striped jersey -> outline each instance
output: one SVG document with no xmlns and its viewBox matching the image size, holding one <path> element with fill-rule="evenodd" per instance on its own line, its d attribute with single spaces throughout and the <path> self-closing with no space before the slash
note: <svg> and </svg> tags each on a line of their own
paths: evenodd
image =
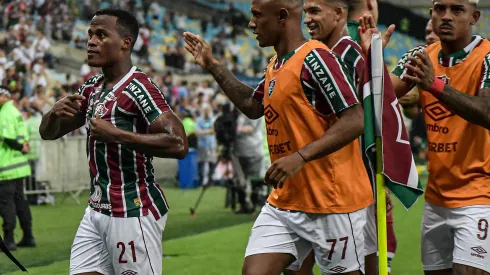
<svg viewBox="0 0 490 275">
<path fill-rule="evenodd" d="M 358 98 L 354 96 L 356 89 L 343 62 L 332 51 L 321 48 L 316 48 L 309 53 L 304 60 L 301 72 L 301 84 L 305 95 L 311 105 L 320 113 L 325 116 L 336 114 L 354 105 L 359 104 Z M 265 89 L 265 73 L 264 76 L 255 89 L 252 97 L 263 104 Z M 293 55 L 301 49 L 302 46 L 297 49 L 281 57 L 276 59 L 273 68 L 277 70 L 284 66 Z M 317 72 L 329 72 L 327 77 L 317 74 Z"/>
<path fill-rule="evenodd" d="M 152 157 L 136 151 L 129 146 L 115 143 L 108 144 L 94 139 L 91 135 L 88 121 L 97 115 L 102 119 L 112 123 L 116 127 L 126 131 L 143 134 L 149 133 L 150 125 L 162 114 L 171 110 L 162 93 L 146 74 L 134 67 L 110 90 L 104 89 L 104 75 L 97 75 L 91 78 L 79 88 L 78 93 L 86 98 L 82 103 L 81 111 L 86 115 L 87 124 L 87 138 L 86 149 L 88 158 L 91 183 L 91 196 L 89 200 L 89 206 L 94 210 L 113 217 L 134 217 L 145 216 L 151 213 L 157 220 L 168 212 L 168 206 L 163 192 L 155 180 L 154 169 L 152 165 Z"/>
<path fill-rule="evenodd" d="M 439 51 L 438 58 L 439 64 L 444 67 L 452 67 L 457 65 L 463 63 L 472 51 L 479 46 L 480 46 L 485 39 L 478 35 L 474 35 L 471 43 L 461 50 L 448 56 L 444 56 L 442 49 Z M 414 48 L 405 53 L 402 57 L 397 65 L 391 72 L 402 80 L 407 71 L 404 64 L 408 63 L 409 56 L 415 56 L 416 53 L 425 49 L 429 46 L 427 45 L 422 45 Z M 482 62 L 482 69 L 483 67 L 480 83 L 480 88 L 490 88 L 490 54 L 487 54 Z M 412 85 L 413 87 L 416 85 Z"/>
<path fill-rule="evenodd" d="M 358 87 L 360 80 L 364 67 L 364 59 L 360 45 L 349 36 L 344 36 L 333 46 L 331 50 L 338 56 L 346 67 L 346 70 L 353 81 L 355 87 Z"/>
</svg>

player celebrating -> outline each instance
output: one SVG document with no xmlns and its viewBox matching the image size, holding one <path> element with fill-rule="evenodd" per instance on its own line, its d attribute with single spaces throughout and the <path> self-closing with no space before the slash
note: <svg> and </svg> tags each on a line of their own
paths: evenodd
<svg viewBox="0 0 490 275">
<path fill-rule="evenodd" d="M 353 34 L 352 36 L 358 39 L 357 34 L 359 23 L 353 20 L 346 20 L 349 18 L 359 18 L 359 15 L 368 12 L 377 17 L 377 5 L 376 1 L 358 1 L 336 0 L 307 0 L 304 5 L 305 17 L 304 23 L 309 27 L 311 38 L 321 41 L 329 47 L 341 58 L 354 82 L 357 88 L 364 69 L 364 59 L 361 48 L 358 43 L 360 41 L 354 41 L 349 35 Z M 367 223 L 365 227 L 366 274 L 377 274 L 377 235 L 375 215 L 375 209 L 374 204 L 369 208 Z M 388 210 L 387 217 L 389 258 L 390 263 L 396 250 L 396 240 L 393 225 L 393 219 L 392 212 Z M 307 264 L 300 272 L 294 274 L 310 274 Z M 368 172 L 374 184 L 374 171 L 367 169 Z M 387 196 L 389 208 L 387 209 L 391 210 L 391 202 Z M 367 157 L 365 160 L 366 167 L 370 167 Z M 389 29 L 388 35 L 392 33 L 394 26 Z M 312 263 L 309 259 L 305 262 Z"/>
<path fill-rule="evenodd" d="M 480 16 L 476 0 L 434 0 L 431 12 L 433 28 L 440 41 L 425 47 L 418 47 L 405 54 L 393 72 L 392 81 L 398 97 L 409 91 L 413 85 L 417 85 L 420 91 L 420 103 L 425 112 L 424 116 L 427 129 L 429 173 L 422 230 L 422 261 L 426 274 L 490 274 L 490 262 L 482 255 L 490 250 L 489 224 L 490 218 L 490 132 L 482 127 L 490 128 L 490 42 L 477 35 L 472 35 L 472 26 L 476 24 Z M 375 31 L 374 20 L 367 20 L 367 25 Z"/>
<path fill-rule="evenodd" d="M 363 112 L 356 95 L 355 87 L 343 70 L 338 58 L 323 44 L 315 40 L 307 42 L 301 31 L 302 0 L 253 0 L 251 10 L 252 16 L 249 26 L 254 32 L 261 47 L 273 46 L 277 54 L 270 62 L 264 78 L 255 90 L 239 81 L 221 64 L 213 58 L 210 46 L 199 37 L 190 33 L 185 33 L 186 47 L 200 65 L 209 71 L 235 105 L 248 117 L 258 119 L 265 114 L 268 131 L 268 140 L 272 164 L 265 176 L 265 181 L 277 187 L 272 192 L 253 226 L 246 253 L 242 274 L 266 274 L 279 275 L 284 269 L 298 270 L 306 257 L 313 248 L 318 263 L 323 273 L 361 274 L 364 262 L 363 228 L 365 223 L 366 207 L 372 204 L 373 200 L 368 177 L 363 165 L 357 139 L 363 133 Z"/>
<path fill-rule="evenodd" d="M 44 115 L 40 128 L 40 133 L 43 139 L 54 140 L 86 124 L 88 132 L 87 149 L 91 181 L 91 195 L 88 207 L 75 237 L 71 252 L 70 267 L 70 274 L 124 274 L 128 272 L 143 274 L 162 274 L 162 252 L 161 239 L 167 216 L 168 206 L 162 191 L 155 181 L 151 157 L 182 158 L 187 154 L 187 141 L 182 124 L 167 104 L 162 93 L 145 74 L 131 64 L 131 52 L 138 35 L 139 28 L 136 18 L 129 12 L 117 9 L 106 9 L 97 11 L 91 22 L 88 32 L 88 64 L 93 67 L 101 67 L 104 74 L 92 77 L 79 89 L 77 94 L 68 96 L 56 103 L 51 111 Z"/>
</svg>

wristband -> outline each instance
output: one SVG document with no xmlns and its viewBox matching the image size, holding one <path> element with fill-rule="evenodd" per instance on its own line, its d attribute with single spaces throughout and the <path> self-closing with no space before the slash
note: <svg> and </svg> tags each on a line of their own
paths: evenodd
<svg viewBox="0 0 490 275">
<path fill-rule="evenodd" d="M 432 94 L 436 96 L 442 94 L 442 93 L 444 89 L 445 83 L 440 79 L 436 77 L 434 77 L 434 80 L 431 87 L 430 87 L 428 91 Z"/>
</svg>

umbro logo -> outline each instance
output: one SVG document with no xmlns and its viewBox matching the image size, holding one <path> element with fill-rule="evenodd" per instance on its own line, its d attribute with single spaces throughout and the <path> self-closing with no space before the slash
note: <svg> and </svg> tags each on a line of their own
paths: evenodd
<svg viewBox="0 0 490 275">
<path fill-rule="evenodd" d="M 431 118 L 435 121 L 440 121 L 447 118 L 455 115 L 455 113 L 451 110 L 446 107 L 438 101 L 437 101 L 430 104 L 425 107 L 425 111 L 430 118 Z"/>
<path fill-rule="evenodd" d="M 273 109 L 271 105 L 268 105 L 264 110 L 264 114 L 266 123 L 269 125 L 273 123 L 278 117 L 279 119 L 279 114 Z"/>
<path fill-rule="evenodd" d="M 484 254 L 487 254 L 487 252 L 483 247 L 479 246 L 475 247 L 473 247 L 470 249 L 477 253 L 471 253 L 471 257 L 472 256 L 482 259 L 486 258 L 485 257 Z"/>
<path fill-rule="evenodd" d="M 477 247 L 472 247 L 471 249 L 475 252 L 479 254 L 486 254 L 487 252 L 483 247 L 479 246 Z"/>
<path fill-rule="evenodd" d="M 137 275 L 138 273 L 134 271 L 128 270 L 125 271 L 120 274 L 125 275 Z"/>
<path fill-rule="evenodd" d="M 330 271 L 333 271 L 335 273 L 342 273 L 346 270 L 348 269 L 346 268 L 341 266 L 337 266 L 335 267 L 330 269 Z"/>
</svg>

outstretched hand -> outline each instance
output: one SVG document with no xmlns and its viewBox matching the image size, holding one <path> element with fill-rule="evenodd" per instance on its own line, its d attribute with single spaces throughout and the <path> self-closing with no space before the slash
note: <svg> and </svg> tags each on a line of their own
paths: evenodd
<svg viewBox="0 0 490 275">
<path fill-rule="evenodd" d="M 191 53 L 196 61 L 202 68 L 207 69 L 213 64 L 219 62 L 212 56 L 212 49 L 209 44 L 205 41 L 198 35 L 188 32 L 183 33 L 186 45 L 185 46 L 186 50 Z"/>
<path fill-rule="evenodd" d="M 371 44 L 372 35 L 380 33 L 377 27 L 375 20 L 371 14 L 366 14 L 359 18 L 360 27 L 358 28 L 358 32 L 360 41 L 360 45 L 365 55 L 367 55 Z M 382 36 L 382 46 L 384 50 L 389 41 L 395 29 L 395 25 L 391 24 L 388 28 L 386 32 Z"/>
</svg>

